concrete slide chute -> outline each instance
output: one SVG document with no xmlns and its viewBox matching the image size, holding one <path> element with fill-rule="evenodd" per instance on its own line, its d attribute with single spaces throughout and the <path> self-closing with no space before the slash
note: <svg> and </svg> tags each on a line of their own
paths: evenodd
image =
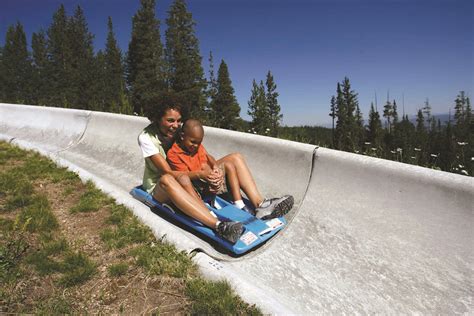
<svg viewBox="0 0 474 316">
<path fill-rule="evenodd" d="M 201 250 L 193 257 L 204 273 L 213 278 L 226 277 L 244 299 L 260 306 L 265 312 L 287 314 L 394 313 L 454 314 L 473 313 L 474 247 L 474 179 L 466 177 L 409 165 L 272 138 L 206 127 L 205 146 L 217 159 L 235 151 L 245 156 L 264 196 L 294 195 L 296 204 L 289 216 L 290 223 L 283 232 L 263 247 L 236 260 L 220 253 L 205 241 L 154 214 L 146 207 L 129 196 L 128 191 L 142 181 L 143 161 L 137 142 L 137 135 L 148 123 L 148 119 L 107 113 L 42 107 L 0 104 L 0 138 L 17 143 L 23 147 L 36 149 L 78 172 L 82 177 L 93 179 L 100 187 L 127 206 L 160 237 L 164 235 L 180 249 L 188 251 Z"/>
</svg>

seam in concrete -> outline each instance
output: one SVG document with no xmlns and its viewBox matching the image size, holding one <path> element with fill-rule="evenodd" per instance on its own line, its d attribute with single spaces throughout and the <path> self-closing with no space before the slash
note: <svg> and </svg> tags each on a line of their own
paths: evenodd
<svg viewBox="0 0 474 316">
<path fill-rule="evenodd" d="M 86 121 L 83 132 L 81 134 L 76 141 L 72 141 L 71 144 L 70 144 L 64 148 L 57 151 L 54 153 L 58 154 L 74 147 L 81 143 L 84 138 L 92 116 L 92 111 L 87 111 L 85 117 L 86 117 Z"/>
</svg>

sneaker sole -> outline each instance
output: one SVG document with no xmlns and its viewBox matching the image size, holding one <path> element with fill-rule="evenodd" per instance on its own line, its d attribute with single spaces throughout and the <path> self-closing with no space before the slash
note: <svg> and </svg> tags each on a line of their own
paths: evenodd
<svg viewBox="0 0 474 316">
<path fill-rule="evenodd" d="M 270 214 L 261 218 L 262 220 L 266 220 L 274 218 L 280 217 L 288 213 L 292 208 L 294 204 L 294 197 L 290 195 L 288 198 L 282 201 L 275 206 L 274 211 Z"/>
</svg>

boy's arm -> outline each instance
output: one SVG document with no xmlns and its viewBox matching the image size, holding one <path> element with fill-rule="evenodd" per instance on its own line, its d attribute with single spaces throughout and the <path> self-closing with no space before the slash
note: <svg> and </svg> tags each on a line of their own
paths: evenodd
<svg viewBox="0 0 474 316">
<path fill-rule="evenodd" d="M 167 160 L 169 165 L 169 171 L 172 175 L 176 176 L 180 174 L 184 174 L 188 175 L 191 180 L 205 180 L 210 172 L 213 171 L 209 168 L 205 168 L 201 170 L 190 171 L 185 163 L 180 159 L 178 155 L 171 151 L 169 151 L 167 156 Z"/>
<path fill-rule="evenodd" d="M 217 162 L 213 156 L 206 152 L 207 157 L 209 166 L 210 166 L 212 170 L 213 169 L 217 167 Z"/>
</svg>

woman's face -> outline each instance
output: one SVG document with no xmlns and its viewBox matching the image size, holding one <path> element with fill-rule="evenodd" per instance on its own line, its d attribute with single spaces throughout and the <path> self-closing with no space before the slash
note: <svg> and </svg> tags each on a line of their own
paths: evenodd
<svg viewBox="0 0 474 316">
<path fill-rule="evenodd" d="M 180 112 L 174 109 L 168 109 L 158 123 L 159 129 L 162 135 L 168 138 L 172 138 L 174 137 L 176 132 L 180 126 L 181 124 L 181 120 L 182 118 Z"/>
</svg>

